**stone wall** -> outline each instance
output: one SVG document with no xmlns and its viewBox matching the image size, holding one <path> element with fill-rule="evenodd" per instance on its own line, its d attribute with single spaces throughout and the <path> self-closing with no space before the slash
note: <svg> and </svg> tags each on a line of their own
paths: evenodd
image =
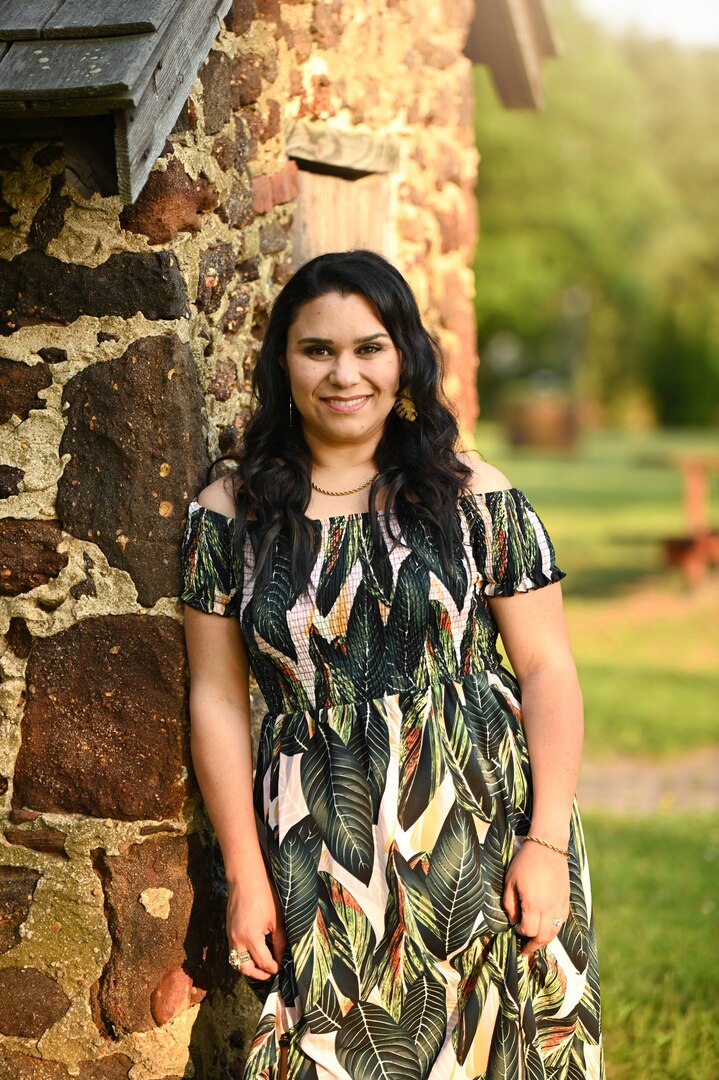
<svg viewBox="0 0 719 1080">
<path fill-rule="evenodd" d="M 187 504 L 204 482 L 208 458 L 237 445 L 248 400 L 248 379 L 272 298 L 292 270 L 291 229 L 301 177 L 284 152 L 286 123 L 300 117 L 393 139 L 400 150 L 400 169 L 392 175 L 391 255 L 409 278 L 450 359 L 448 387 L 469 429 L 475 413 L 470 257 L 474 238 L 473 191 L 476 157 L 472 142 L 468 62 L 461 55 L 472 7 L 470 0 L 367 0 L 361 4 L 236 0 L 178 122 L 136 205 L 124 208 L 117 198 L 83 197 L 63 181 L 62 145 L 34 143 L 0 147 L 0 674 L 0 1080 L 239 1078 L 257 1007 L 226 961 L 221 867 L 192 774 L 177 553 Z"/>
</svg>

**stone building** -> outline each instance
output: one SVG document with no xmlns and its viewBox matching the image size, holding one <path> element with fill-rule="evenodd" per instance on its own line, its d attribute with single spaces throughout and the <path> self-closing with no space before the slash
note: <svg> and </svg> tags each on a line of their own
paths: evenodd
<svg viewBox="0 0 719 1080">
<path fill-rule="evenodd" d="M 538 58 L 554 51 L 541 0 L 254 0 L 147 0 L 143 4 L 40 0 L 0 7 L 0 815 L 0 1080 L 239 1078 L 256 1007 L 226 960 L 222 878 L 211 831 L 204 820 L 190 759 L 178 555 L 186 504 L 203 484 L 209 459 L 237 447 L 246 413 L 250 373 L 273 296 L 297 263 L 320 250 L 364 245 L 384 251 L 407 275 L 448 359 L 447 388 L 469 433 L 476 416 L 471 260 L 475 234 L 476 165 L 468 57 L 492 64 L 500 91 L 510 105 L 539 105 Z"/>
</svg>

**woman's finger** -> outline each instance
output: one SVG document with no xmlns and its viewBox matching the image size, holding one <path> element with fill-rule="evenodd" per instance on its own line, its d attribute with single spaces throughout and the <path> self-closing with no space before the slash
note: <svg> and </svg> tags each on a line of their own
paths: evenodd
<svg viewBox="0 0 719 1080">
<path fill-rule="evenodd" d="M 532 939 L 538 933 L 540 925 L 540 913 L 528 907 L 526 901 L 521 905 L 521 916 L 519 921 L 514 928 L 517 933 L 525 938 Z"/>
<path fill-rule="evenodd" d="M 521 909 L 518 894 L 515 886 L 513 882 L 509 882 L 505 888 L 503 896 L 503 906 L 511 925 L 514 926 L 520 921 L 521 915 Z"/>
<path fill-rule="evenodd" d="M 551 916 L 543 914 L 539 920 L 539 925 L 536 931 L 523 945 L 520 952 L 521 956 L 528 956 L 549 944 L 558 934 L 560 927 L 555 925 Z"/>
<path fill-rule="evenodd" d="M 253 957 L 258 966 L 266 972 L 272 974 L 276 973 L 279 969 L 279 962 L 273 956 L 268 946 L 265 938 L 261 937 L 254 942 L 254 946 L 251 950 Z"/>
</svg>

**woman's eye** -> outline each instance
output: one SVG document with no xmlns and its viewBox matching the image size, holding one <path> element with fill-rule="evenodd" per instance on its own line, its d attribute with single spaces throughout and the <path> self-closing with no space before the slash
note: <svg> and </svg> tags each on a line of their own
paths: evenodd
<svg viewBox="0 0 719 1080">
<path fill-rule="evenodd" d="M 380 351 L 382 347 L 378 344 L 368 344 L 360 348 L 360 353 L 365 353 L 372 354 L 376 353 Z"/>
<path fill-rule="evenodd" d="M 318 356 L 325 356 L 329 354 L 329 350 L 323 346 L 315 345 L 317 346 L 309 346 L 306 350 L 306 355 L 311 357 Z"/>
</svg>

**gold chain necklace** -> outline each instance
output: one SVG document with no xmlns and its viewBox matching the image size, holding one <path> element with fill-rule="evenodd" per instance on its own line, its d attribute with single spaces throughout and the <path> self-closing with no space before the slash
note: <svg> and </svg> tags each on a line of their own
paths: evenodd
<svg viewBox="0 0 719 1080">
<path fill-rule="evenodd" d="M 358 492 L 371 485 L 378 474 L 374 473 L 367 481 L 355 488 L 344 491 L 330 491 L 317 486 L 313 481 L 311 485 L 314 490 L 320 493 L 331 496 L 342 496 L 352 494 Z"/>
</svg>

